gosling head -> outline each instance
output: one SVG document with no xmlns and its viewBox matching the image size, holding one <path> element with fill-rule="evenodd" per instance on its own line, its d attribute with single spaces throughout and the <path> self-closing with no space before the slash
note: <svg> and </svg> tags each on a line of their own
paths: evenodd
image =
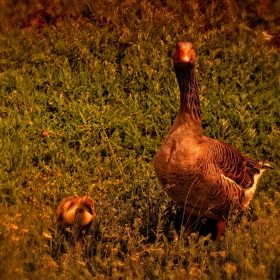
<svg viewBox="0 0 280 280">
<path fill-rule="evenodd" d="M 57 209 L 57 218 L 58 226 L 62 229 L 66 229 L 67 227 L 76 226 L 80 229 L 84 229 L 89 226 L 92 221 L 96 216 L 94 205 L 94 200 L 88 196 L 82 197 L 67 197 L 62 200 Z"/>
</svg>

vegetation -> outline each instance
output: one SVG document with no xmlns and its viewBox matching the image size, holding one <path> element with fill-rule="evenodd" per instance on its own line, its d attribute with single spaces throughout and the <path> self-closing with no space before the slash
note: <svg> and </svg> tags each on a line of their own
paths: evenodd
<svg viewBox="0 0 280 280">
<path fill-rule="evenodd" d="M 272 0 L 247 1 L 209 0 L 205 1 L 147 0 L 92 1 L 48 0 L 13 0 L 0 3 L 0 189 L 1 220 L 0 225 L 0 274 L 2 279 L 280 279 L 280 221 L 279 217 L 280 197 L 280 97 L 279 93 L 280 79 L 279 47 L 280 3 Z M 186 234 L 184 230 L 184 216 L 162 191 L 154 173 L 153 156 L 161 144 L 177 113 L 179 102 L 179 93 L 170 57 L 177 40 L 192 41 L 198 54 L 197 73 L 203 112 L 203 127 L 206 134 L 225 141 L 257 160 L 271 162 L 275 169 L 266 172 L 261 181 L 250 212 L 240 216 L 233 213 L 225 235 L 219 245 L 213 242 L 210 235 Z M 56 229 L 55 209 L 65 195 L 90 195 L 95 199 L 97 216 L 81 244 L 71 246 Z M 199 221 L 196 230 L 204 227 L 204 221 Z"/>
</svg>

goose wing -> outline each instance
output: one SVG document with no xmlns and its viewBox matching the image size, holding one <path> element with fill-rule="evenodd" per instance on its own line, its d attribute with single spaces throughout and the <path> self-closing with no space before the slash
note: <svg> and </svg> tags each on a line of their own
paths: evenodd
<svg viewBox="0 0 280 280">
<path fill-rule="evenodd" d="M 254 175 L 259 174 L 262 168 L 262 164 L 255 162 L 248 157 L 241 154 L 238 150 L 231 146 L 221 141 L 214 139 L 209 139 L 209 151 L 214 164 L 218 167 L 222 175 L 226 176 L 232 180 L 237 184 L 244 189 L 252 187 L 254 183 Z"/>
</svg>

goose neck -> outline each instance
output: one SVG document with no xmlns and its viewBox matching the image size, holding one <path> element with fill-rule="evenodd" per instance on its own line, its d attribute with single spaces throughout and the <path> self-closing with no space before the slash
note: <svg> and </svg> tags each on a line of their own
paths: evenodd
<svg viewBox="0 0 280 280">
<path fill-rule="evenodd" d="M 184 112 L 191 115 L 195 118 L 201 120 L 201 115 L 202 115 L 199 96 L 194 68 L 192 67 L 183 70 L 181 69 L 176 69 L 176 66 L 175 68 L 176 76 L 177 78 L 180 90 L 180 112 Z"/>
</svg>

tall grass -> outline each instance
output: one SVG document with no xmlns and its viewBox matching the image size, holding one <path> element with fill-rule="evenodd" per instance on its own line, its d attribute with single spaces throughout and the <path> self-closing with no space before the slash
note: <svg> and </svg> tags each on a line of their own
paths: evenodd
<svg viewBox="0 0 280 280">
<path fill-rule="evenodd" d="M 154 279 L 275 279 L 280 278 L 279 248 L 280 242 L 279 235 L 279 164 L 280 152 L 279 108 L 280 104 L 279 89 L 279 5 L 277 1 L 115 1 L 23 1 L 0 1 L 0 48 L 0 204 L 2 215 L 0 226 L 0 272 L 3 279 Z M 263 176 L 250 212 L 240 217 L 233 214 L 224 238 L 218 246 L 206 233 L 200 238 L 195 232 L 189 236 L 184 232 L 184 216 L 162 191 L 155 177 L 153 166 L 153 157 L 168 131 L 177 113 L 179 102 L 178 90 L 170 59 L 175 43 L 179 40 L 193 41 L 198 55 L 197 74 L 202 103 L 204 132 L 208 135 L 225 141 L 256 160 L 272 162 L 274 169 Z M 97 216 L 89 230 L 85 232 L 84 245 L 71 247 L 57 231 L 54 212 L 62 196 L 90 194 L 96 200 Z M 203 221 L 199 221 L 195 229 L 208 228 Z"/>
</svg>

